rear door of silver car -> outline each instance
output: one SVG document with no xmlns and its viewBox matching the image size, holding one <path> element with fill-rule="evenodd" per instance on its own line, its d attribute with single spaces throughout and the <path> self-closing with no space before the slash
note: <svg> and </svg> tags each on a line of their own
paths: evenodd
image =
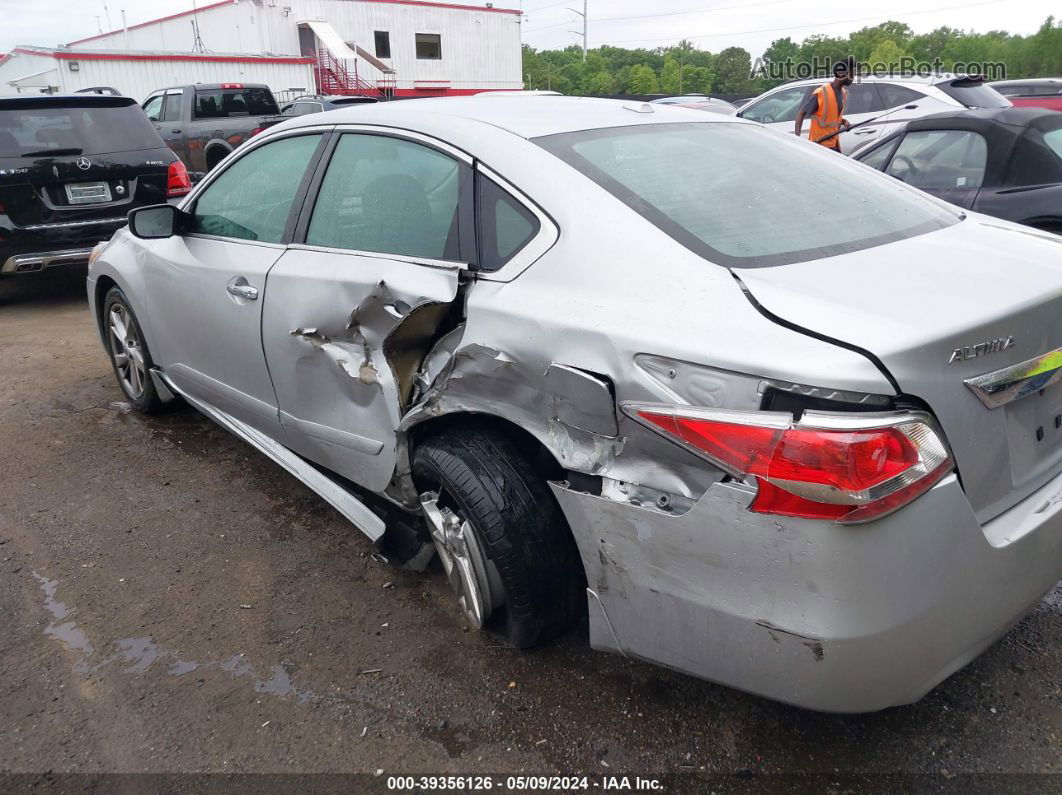
<svg viewBox="0 0 1062 795">
<path fill-rule="evenodd" d="M 359 127 L 336 135 L 313 180 L 291 247 L 270 270 L 262 320 L 262 342 L 276 392 L 287 444 L 298 453 L 370 489 L 382 492 L 390 480 L 396 464 L 396 430 L 402 410 L 410 400 L 417 363 L 438 334 L 452 322 L 453 303 L 474 243 L 471 160 L 461 152 L 422 135 Z"/>
</svg>

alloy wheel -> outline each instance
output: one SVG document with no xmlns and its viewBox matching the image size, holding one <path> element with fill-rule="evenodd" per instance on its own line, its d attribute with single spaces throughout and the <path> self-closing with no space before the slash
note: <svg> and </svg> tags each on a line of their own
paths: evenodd
<svg viewBox="0 0 1062 795">
<path fill-rule="evenodd" d="M 118 302 L 111 306 L 109 313 L 109 326 L 112 354 L 120 382 L 127 396 L 134 400 L 139 399 L 144 393 L 146 381 L 148 376 L 144 358 L 142 344 L 128 308 Z"/>
<path fill-rule="evenodd" d="M 422 509 L 428 523 L 432 539 L 451 586 L 457 595 L 460 608 L 470 623 L 477 628 L 483 628 L 492 613 L 505 602 L 504 592 L 496 568 L 486 555 L 476 533 L 469 522 L 445 495 L 440 496 L 440 492 L 427 492 L 421 495 Z"/>
</svg>

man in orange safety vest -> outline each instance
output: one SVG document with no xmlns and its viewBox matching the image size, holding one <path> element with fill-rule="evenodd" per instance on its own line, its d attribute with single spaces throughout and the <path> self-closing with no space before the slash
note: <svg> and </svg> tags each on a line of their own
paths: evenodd
<svg viewBox="0 0 1062 795">
<path fill-rule="evenodd" d="M 797 114 L 795 121 L 795 134 L 800 137 L 805 116 L 811 116 L 810 140 L 840 153 L 840 136 L 836 134 L 848 129 L 851 125 L 843 116 L 845 106 L 847 99 L 847 88 L 852 82 L 851 65 L 845 61 L 839 61 L 833 67 L 834 79 L 829 83 L 821 85 L 813 91 Z"/>
</svg>

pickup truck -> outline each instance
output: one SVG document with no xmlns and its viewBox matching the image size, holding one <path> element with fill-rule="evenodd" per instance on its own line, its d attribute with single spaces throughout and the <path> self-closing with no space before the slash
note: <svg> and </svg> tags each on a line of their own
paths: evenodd
<svg viewBox="0 0 1062 795">
<path fill-rule="evenodd" d="M 224 157 L 256 133 L 283 120 L 270 89 L 262 84 L 224 83 L 206 83 L 158 89 L 142 103 L 143 111 L 154 124 L 163 140 L 186 165 L 193 179 L 197 179 L 217 165 Z"/>
</svg>

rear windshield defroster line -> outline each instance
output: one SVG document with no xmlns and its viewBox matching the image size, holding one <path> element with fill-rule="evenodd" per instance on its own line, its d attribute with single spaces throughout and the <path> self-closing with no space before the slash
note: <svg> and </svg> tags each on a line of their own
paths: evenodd
<svg viewBox="0 0 1062 795">
<path fill-rule="evenodd" d="M 536 138 L 533 142 L 568 163 L 675 240 L 711 262 L 734 268 L 772 267 L 823 258 L 870 248 L 947 227 L 964 217 L 894 179 L 869 170 L 831 153 L 755 125 L 716 121 L 638 125 L 566 133 Z"/>
</svg>

